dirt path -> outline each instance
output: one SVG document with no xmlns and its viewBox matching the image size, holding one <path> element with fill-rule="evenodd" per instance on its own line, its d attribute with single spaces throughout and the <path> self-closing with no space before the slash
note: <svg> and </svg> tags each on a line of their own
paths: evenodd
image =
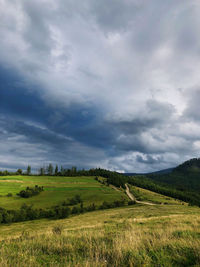
<svg viewBox="0 0 200 267">
<path fill-rule="evenodd" d="M 125 191 L 127 195 L 131 200 L 136 202 L 137 203 L 149 205 L 156 205 L 156 204 L 148 202 L 142 201 L 140 201 L 136 200 L 136 199 L 130 191 L 128 186 L 126 183 L 125 186 L 126 187 Z"/>
</svg>

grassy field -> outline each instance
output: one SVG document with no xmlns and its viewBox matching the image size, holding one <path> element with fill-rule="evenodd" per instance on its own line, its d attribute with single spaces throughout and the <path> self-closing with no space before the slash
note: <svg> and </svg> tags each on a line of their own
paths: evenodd
<svg viewBox="0 0 200 267">
<path fill-rule="evenodd" d="M 77 215 L 71 215 L 68 219 L 56 220 L 45 219 L 9 224 L 0 224 L 0 266 L 32 267 L 43 266 L 81 266 L 94 267 L 153 266 L 165 267 L 180 266 L 200 266 L 200 208 L 189 206 L 185 203 L 141 188 L 130 186 L 130 191 L 138 200 L 155 203 L 157 205 L 138 204 L 112 209 L 95 211 Z M 100 204 L 104 201 L 111 202 L 124 198 L 128 199 L 124 190 L 102 184 L 91 177 L 70 177 L 9 176 L 0 178 L 0 206 L 7 208 L 19 208 L 23 203 L 32 204 L 36 207 L 49 207 L 71 198 L 77 194 L 81 195 L 85 205 L 93 203 Z M 15 195 L 21 190 L 35 185 L 44 186 L 44 191 L 38 195 L 27 199 L 21 198 Z M 6 196 L 9 192 L 14 196 Z"/>
<path fill-rule="evenodd" d="M 182 201 L 178 200 L 177 200 L 173 198 L 156 193 L 146 189 L 140 188 L 135 186 L 129 185 L 130 189 L 130 192 L 134 195 L 137 200 L 142 201 L 146 201 L 151 202 L 157 204 L 173 204 L 177 205 L 178 204 L 186 205 L 188 204 Z"/>
<path fill-rule="evenodd" d="M 100 211 L 91 212 L 66 219 L 57 221 L 43 220 L 0 226 L 0 236 L 1 240 L 0 251 L 0 266 L 6 266 L 99 266 L 161 266 L 165 267 L 178 266 L 200 266 L 200 209 L 195 207 L 191 207 L 179 205 L 160 205 L 152 206 L 136 205 L 132 207 L 126 207 Z M 61 230 L 61 234 L 55 234 L 55 226 Z"/>
<path fill-rule="evenodd" d="M 50 207 L 56 204 L 58 204 L 65 200 L 68 200 L 79 193 L 86 206 L 89 204 L 94 203 L 98 205 L 102 204 L 103 201 L 112 202 L 116 200 L 120 200 L 122 198 L 128 199 L 124 192 L 120 191 L 117 191 L 110 187 L 104 185 L 95 180 L 94 177 L 72 177 L 38 176 L 8 176 L 2 177 L 1 175 L 0 180 L 0 207 L 11 209 L 15 209 L 21 207 L 22 203 L 31 204 L 36 208 L 43 208 Z M 24 189 L 28 186 L 31 187 L 36 186 L 34 185 L 44 186 L 44 191 L 38 195 L 27 199 L 21 198 L 15 195 L 20 191 Z M 10 198 L 6 195 L 11 192 L 12 196 Z"/>
</svg>

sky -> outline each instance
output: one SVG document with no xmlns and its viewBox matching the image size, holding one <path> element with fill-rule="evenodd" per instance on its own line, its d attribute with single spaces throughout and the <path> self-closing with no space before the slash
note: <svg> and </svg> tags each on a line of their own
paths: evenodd
<svg viewBox="0 0 200 267">
<path fill-rule="evenodd" d="M 99 1 L 91 0 L 0 0 L 0 169 L 14 170 L 20 168 L 25 169 L 29 163 L 34 170 L 49 163 L 61 165 L 67 168 L 74 166 L 85 169 L 99 167 L 122 172 L 148 172 L 173 167 L 186 160 L 200 155 L 200 1 L 196 0 L 103 0 Z"/>
</svg>

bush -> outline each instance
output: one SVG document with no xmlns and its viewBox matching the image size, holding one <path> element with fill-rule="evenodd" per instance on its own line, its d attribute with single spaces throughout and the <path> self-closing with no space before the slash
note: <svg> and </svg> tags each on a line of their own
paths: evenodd
<svg viewBox="0 0 200 267">
<path fill-rule="evenodd" d="M 128 205 L 132 205 L 136 204 L 136 201 L 132 200 L 128 202 Z"/>
<path fill-rule="evenodd" d="M 87 211 L 92 211 L 96 210 L 96 206 L 93 202 L 91 205 L 87 207 Z"/>
<path fill-rule="evenodd" d="M 69 216 L 71 213 L 71 211 L 69 207 L 56 206 L 54 210 L 55 212 L 55 217 L 53 218 L 57 219 L 61 219 L 69 217 Z"/>
<path fill-rule="evenodd" d="M 73 206 L 71 213 L 74 214 L 79 214 L 80 212 L 80 208 L 75 206 L 74 208 Z"/>
<path fill-rule="evenodd" d="M 3 215 L 3 219 L 2 222 L 5 223 L 11 223 L 13 220 L 13 214 L 12 213 L 8 211 L 4 211 Z"/>
<path fill-rule="evenodd" d="M 20 191 L 17 195 L 23 198 L 27 198 L 37 195 L 41 192 L 44 191 L 43 185 L 42 187 L 37 186 L 39 185 L 34 185 L 36 186 L 32 188 L 30 187 L 28 187 L 24 190 Z"/>
<path fill-rule="evenodd" d="M 78 204 L 82 202 L 80 195 L 75 195 L 74 197 L 70 199 L 68 205 L 74 205 Z"/>
</svg>

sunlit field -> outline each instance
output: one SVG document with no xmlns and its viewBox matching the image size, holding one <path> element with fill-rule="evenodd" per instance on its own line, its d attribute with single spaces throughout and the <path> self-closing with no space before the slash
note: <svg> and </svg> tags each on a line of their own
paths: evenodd
<svg viewBox="0 0 200 267">
<path fill-rule="evenodd" d="M 72 217 L 62 220 L 41 220 L 0 226 L 1 237 L 0 262 L 1 266 L 111 266 L 182 266 L 200 266 L 200 209 L 195 207 L 190 207 L 179 205 L 164 205 L 146 206 L 138 204 L 132 207 L 126 207 L 88 213 Z"/>
<path fill-rule="evenodd" d="M 37 208 L 43 208 L 50 207 L 53 205 L 59 204 L 63 201 L 66 201 L 72 197 L 78 194 L 82 197 L 81 198 L 86 206 L 92 203 L 99 205 L 105 200 L 109 202 L 112 202 L 116 200 L 120 200 L 122 198 L 128 199 L 125 193 L 119 190 L 117 191 L 112 188 L 100 183 L 93 178 L 95 177 L 69 177 L 47 176 L 0 176 L 0 207 L 7 208 L 7 209 L 20 208 L 23 203 L 30 204 Z M 36 186 L 34 185 L 44 186 L 44 191 L 38 195 L 27 199 L 21 198 L 15 194 L 24 189 L 28 186 L 31 187 Z M 9 192 L 13 196 L 8 196 Z"/>
</svg>

